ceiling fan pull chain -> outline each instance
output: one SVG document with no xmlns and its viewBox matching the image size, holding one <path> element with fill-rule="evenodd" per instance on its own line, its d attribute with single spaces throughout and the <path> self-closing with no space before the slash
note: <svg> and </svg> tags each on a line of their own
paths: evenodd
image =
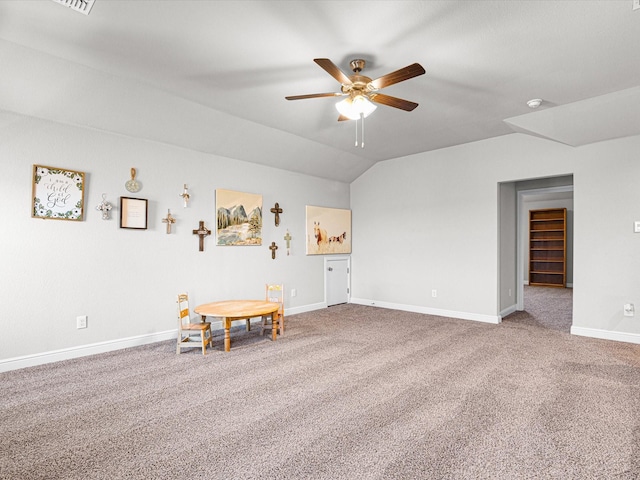
<svg viewBox="0 0 640 480">
<path fill-rule="evenodd" d="M 359 146 L 358 145 L 358 120 L 356 120 L 355 123 L 355 147 Z"/>
<path fill-rule="evenodd" d="M 362 130 L 361 135 L 361 148 L 364 148 L 364 115 L 361 111 L 360 115 L 361 117 L 361 126 Z"/>
</svg>

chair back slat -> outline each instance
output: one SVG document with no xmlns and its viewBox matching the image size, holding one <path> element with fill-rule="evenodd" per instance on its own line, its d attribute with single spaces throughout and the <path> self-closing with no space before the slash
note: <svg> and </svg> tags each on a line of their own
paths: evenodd
<svg viewBox="0 0 640 480">
<path fill-rule="evenodd" d="M 180 325 L 185 325 L 190 323 L 190 314 L 189 303 L 187 294 L 179 294 L 178 297 L 178 317 Z"/>
</svg>

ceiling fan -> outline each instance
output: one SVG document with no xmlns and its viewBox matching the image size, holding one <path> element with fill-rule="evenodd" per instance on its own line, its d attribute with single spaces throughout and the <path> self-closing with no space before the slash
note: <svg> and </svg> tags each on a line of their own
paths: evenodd
<svg viewBox="0 0 640 480">
<path fill-rule="evenodd" d="M 346 96 L 347 98 L 335 105 L 340 114 L 338 121 L 351 120 L 357 120 L 367 116 L 377 107 L 370 102 L 385 105 L 407 111 L 412 111 L 417 107 L 418 103 L 379 93 L 378 90 L 403 81 L 416 77 L 425 73 L 424 69 L 420 64 L 415 63 L 380 77 L 374 80 L 361 74 L 366 64 L 365 60 L 361 59 L 351 60 L 350 65 L 355 74 L 348 76 L 337 67 L 331 60 L 324 58 L 318 58 L 313 61 L 341 83 L 341 92 L 336 92 L 289 96 L 284 97 L 288 100 L 294 100 L 327 97 L 339 97 Z"/>
</svg>

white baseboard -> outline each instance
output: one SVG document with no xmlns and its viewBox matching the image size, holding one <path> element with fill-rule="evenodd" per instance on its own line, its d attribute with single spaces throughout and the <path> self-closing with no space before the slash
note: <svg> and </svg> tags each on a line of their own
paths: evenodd
<svg viewBox="0 0 640 480">
<path fill-rule="evenodd" d="M 501 319 L 517 311 L 517 305 L 515 304 L 513 305 L 508 307 L 500 312 L 500 317 Z"/>
<path fill-rule="evenodd" d="M 177 329 L 165 331 L 85 345 L 29 355 L 0 360 L 0 373 L 59 361 L 82 357 L 127 348 L 168 340 L 175 340 L 177 336 Z M 285 311 L 285 315 L 290 315 L 312 311 L 328 307 L 325 303 L 319 303 L 304 306 L 289 308 Z M 221 321 L 212 321 L 212 330 L 223 329 Z M 245 320 L 240 320 L 232 324 L 244 324 Z M 252 323 L 259 322 L 260 318 L 252 319 Z"/>
<path fill-rule="evenodd" d="M 488 315 L 438 309 L 434 308 L 383 302 L 373 300 L 356 298 L 352 297 L 350 303 L 386 308 L 417 313 L 421 313 L 445 317 L 469 320 L 478 321 L 486 323 L 499 324 L 501 321 L 501 317 L 497 315 Z"/>
<path fill-rule="evenodd" d="M 166 331 L 91 344 L 67 348 L 58 350 L 0 360 L 0 372 L 3 372 L 55 362 L 70 359 L 91 355 L 158 342 L 177 338 L 177 329 Z"/>
<path fill-rule="evenodd" d="M 574 335 L 589 337 L 594 338 L 624 342 L 629 343 L 640 344 L 640 334 L 629 333 L 612 331 L 597 329 L 572 326 L 570 332 Z"/>
</svg>

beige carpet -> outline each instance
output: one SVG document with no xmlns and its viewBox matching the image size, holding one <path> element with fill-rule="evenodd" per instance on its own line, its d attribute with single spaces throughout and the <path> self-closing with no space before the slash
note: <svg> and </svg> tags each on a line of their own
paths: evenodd
<svg viewBox="0 0 640 480">
<path fill-rule="evenodd" d="M 254 332 L 234 331 L 232 352 L 223 353 L 221 336 L 205 358 L 196 350 L 176 355 L 173 341 L 0 374 L 0 478 L 21 480 L 40 479 L 589 479 L 640 479 L 640 346 L 579 337 L 540 325 L 533 306 L 525 304 L 526 311 L 495 325 L 346 304 L 288 318 L 286 335 L 275 342 Z"/>
</svg>

